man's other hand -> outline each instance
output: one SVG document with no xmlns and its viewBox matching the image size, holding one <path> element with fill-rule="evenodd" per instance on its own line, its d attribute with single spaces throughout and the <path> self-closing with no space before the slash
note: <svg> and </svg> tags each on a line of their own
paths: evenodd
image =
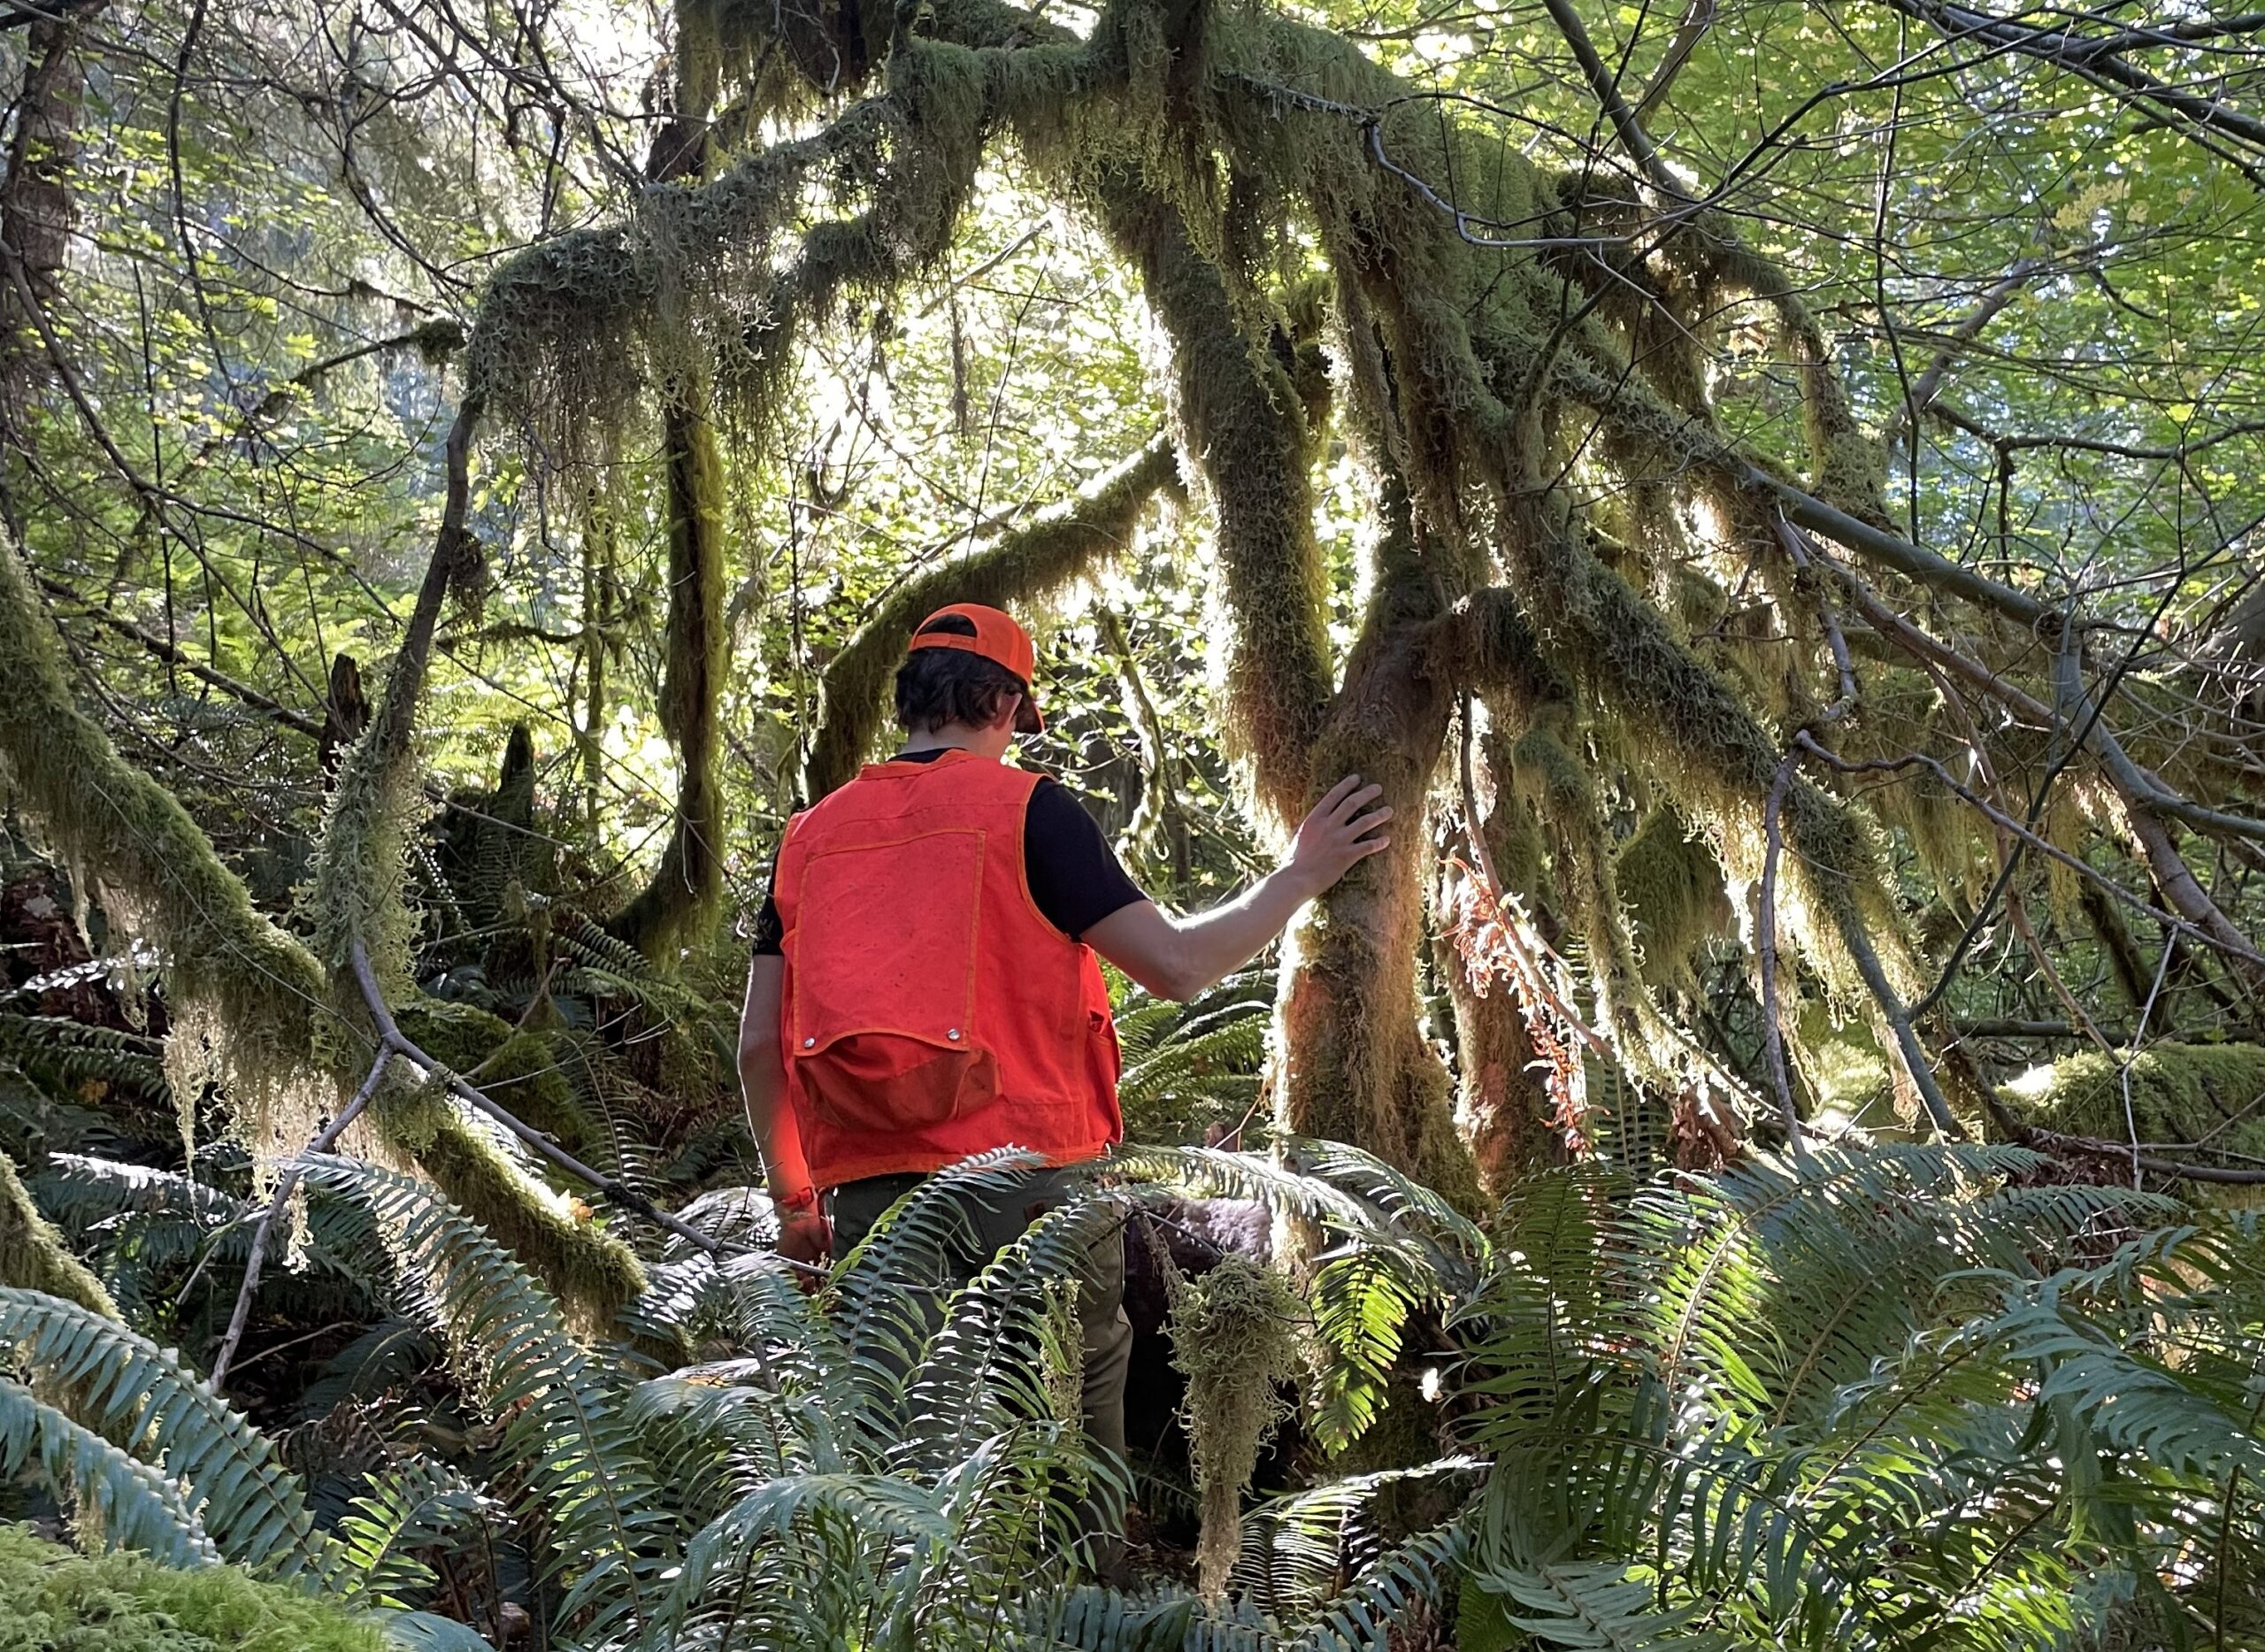
<svg viewBox="0 0 2265 1652">
<path fill-rule="evenodd" d="M 1359 774 L 1349 774 L 1335 784 L 1301 822 L 1284 866 L 1298 880 L 1309 899 L 1332 887 L 1357 862 L 1389 847 L 1390 840 L 1380 829 L 1394 817 L 1391 807 L 1369 808 L 1382 794 L 1377 784 L 1363 784 Z"/>
<path fill-rule="evenodd" d="M 775 1247 L 777 1253 L 790 1262 L 807 1265 L 795 1269 L 797 1280 L 805 1291 L 814 1292 L 823 1281 L 823 1271 L 830 1257 L 832 1240 L 829 1223 L 817 1209 L 780 1212 L 779 1237 Z"/>
</svg>

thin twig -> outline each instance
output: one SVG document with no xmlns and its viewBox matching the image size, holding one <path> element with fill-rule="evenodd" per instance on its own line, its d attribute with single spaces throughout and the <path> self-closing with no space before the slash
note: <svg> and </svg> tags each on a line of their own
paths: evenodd
<svg viewBox="0 0 2265 1652">
<path fill-rule="evenodd" d="M 296 1158 L 281 1168 L 273 1197 L 254 1228 L 245 1274 L 224 1337 L 211 1369 L 210 1382 L 216 1390 L 222 1388 L 244 1332 L 263 1267 L 269 1233 L 300 1179 L 304 1160 Z M 310 1141 L 306 1153 L 327 1153 L 374 1097 L 396 1051 L 390 1044 L 381 1043 L 362 1083 L 343 1110 Z"/>
</svg>

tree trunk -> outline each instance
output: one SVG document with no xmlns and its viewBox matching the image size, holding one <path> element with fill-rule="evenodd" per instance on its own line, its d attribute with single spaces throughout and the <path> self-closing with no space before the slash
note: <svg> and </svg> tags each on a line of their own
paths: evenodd
<svg viewBox="0 0 2265 1652">
<path fill-rule="evenodd" d="M 721 460 L 713 425 L 690 396 L 672 402 L 664 413 L 667 491 L 669 606 L 666 626 L 666 673 L 660 705 L 662 728 L 676 749 L 680 767 L 675 816 L 670 840 L 649 884 L 610 922 L 609 929 L 659 964 L 713 912 L 721 893 L 722 795 L 718 770 L 718 701 L 726 665 Z"/>
<path fill-rule="evenodd" d="M 24 40 L 27 66 L 8 153 L 8 175 L 0 188 L 0 239 L 11 251 L 32 304 L 51 306 L 65 262 L 75 214 L 67 181 L 76 153 L 76 128 L 85 76 L 77 52 L 79 23 L 72 18 L 42 16 L 28 24 Z M 46 377 L 44 351 L 25 295 L 11 281 L 0 281 L 0 434 L 19 449 L 29 442 L 25 424 L 33 395 Z"/>
<path fill-rule="evenodd" d="M 1420 1031 L 1416 971 L 1424 946 L 1424 876 L 1433 857 L 1424 827 L 1425 803 L 1456 700 L 1451 684 L 1430 672 L 1426 624 L 1435 615 L 1433 584 L 1417 557 L 1404 491 L 1393 484 L 1384 500 L 1388 528 L 1367 619 L 1308 766 L 1309 793 L 1353 772 L 1384 788 L 1381 803 L 1394 810 L 1391 848 L 1363 862 L 1304 913 L 1286 937 L 1278 1013 L 1276 1118 L 1285 1131 L 1347 1141 L 1366 1148 L 1464 1203 L 1478 1198 L 1478 1181 L 1452 1121 L 1449 1074 Z"/>
</svg>

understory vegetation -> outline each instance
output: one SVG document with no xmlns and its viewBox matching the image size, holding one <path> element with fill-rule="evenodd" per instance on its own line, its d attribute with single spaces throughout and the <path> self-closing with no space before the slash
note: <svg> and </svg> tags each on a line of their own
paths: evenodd
<svg viewBox="0 0 2265 1652">
<path fill-rule="evenodd" d="M 1993 10 L 1934 0 L 33 0 L 0 16 L 0 1647 L 580 1648 L 2210 1648 L 2265 1647 L 2265 926 L 2263 22 L 2214 2 Z M 1184 1005 L 1116 981 L 1127 1141 L 929 1326 L 911 1286 L 1019 1162 L 994 1154 L 921 1189 L 822 1281 L 781 1264 L 733 1070 L 749 926 L 785 822 L 889 749 L 888 680 L 918 619 L 955 600 L 1010 607 L 1037 631 L 1048 728 L 1017 754 L 1068 785 L 1160 902 L 1193 910 L 1263 874 L 1311 801 L 1353 771 L 1381 786 L 1394 834 L 1250 969 Z M 1078 1422 L 1073 1255 L 1122 1241 L 1135 1333 L 1130 1465 L 1096 1458 Z M 1072 1540 L 1086 1504 L 1130 1504 L 1131 1575 L 1098 1582 Z"/>
</svg>

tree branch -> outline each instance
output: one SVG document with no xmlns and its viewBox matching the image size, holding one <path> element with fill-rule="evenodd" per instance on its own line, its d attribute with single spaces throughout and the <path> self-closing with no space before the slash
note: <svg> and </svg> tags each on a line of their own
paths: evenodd
<svg viewBox="0 0 2265 1652">
<path fill-rule="evenodd" d="M 987 545 L 932 565 L 896 587 L 823 672 L 821 718 L 805 765 L 804 799 L 814 802 L 852 778 L 872 749 L 881 719 L 887 683 L 919 621 L 937 608 L 956 602 L 979 602 L 1000 607 L 1048 594 L 1084 572 L 1097 559 L 1127 542 L 1141 510 L 1159 489 L 1177 483 L 1177 457 L 1169 438 L 1160 435 L 1074 496 Z"/>
<path fill-rule="evenodd" d="M 303 1161 L 296 1159 L 280 1168 L 275 1190 L 254 1228 L 244 1276 L 226 1332 L 208 1375 L 214 1390 L 221 1390 L 246 1326 L 263 1266 L 270 1232 L 300 1179 Z M 311 1141 L 305 1150 L 307 1154 L 327 1153 L 374 1097 L 396 1051 L 391 1044 L 381 1042 L 365 1079 L 347 1104 Z"/>
<path fill-rule="evenodd" d="M 2132 93 L 2137 98 L 2177 113 L 2207 131 L 2229 134 L 2265 149 L 2265 124 L 2220 101 L 2190 94 L 2123 61 L 2119 53 L 2146 44 L 2170 44 L 2182 42 L 2138 40 L 2133 30 L 2115 36 L 2088 38 L 2074 32 L 2037 28 L 1935 0 L 1885 0 L 1893 9 L 1930 24 L 1948 37 L 1976 39 L 2062 67 L 2092 84 Z"/>
<path fill-rule="evenodd" d="M 321 739 L 325 727 L 323 721 L 296 711 L 203 662 L 165 638 L 104 608 L 87 603 L 65 583 L 42 575 L 34 575 L 39 586 L 52 597 L 80 604 L 80 615 L 142 647 L 157 657 L 180 668 L 285 726 L 311 738 Z"/>
</svg>

